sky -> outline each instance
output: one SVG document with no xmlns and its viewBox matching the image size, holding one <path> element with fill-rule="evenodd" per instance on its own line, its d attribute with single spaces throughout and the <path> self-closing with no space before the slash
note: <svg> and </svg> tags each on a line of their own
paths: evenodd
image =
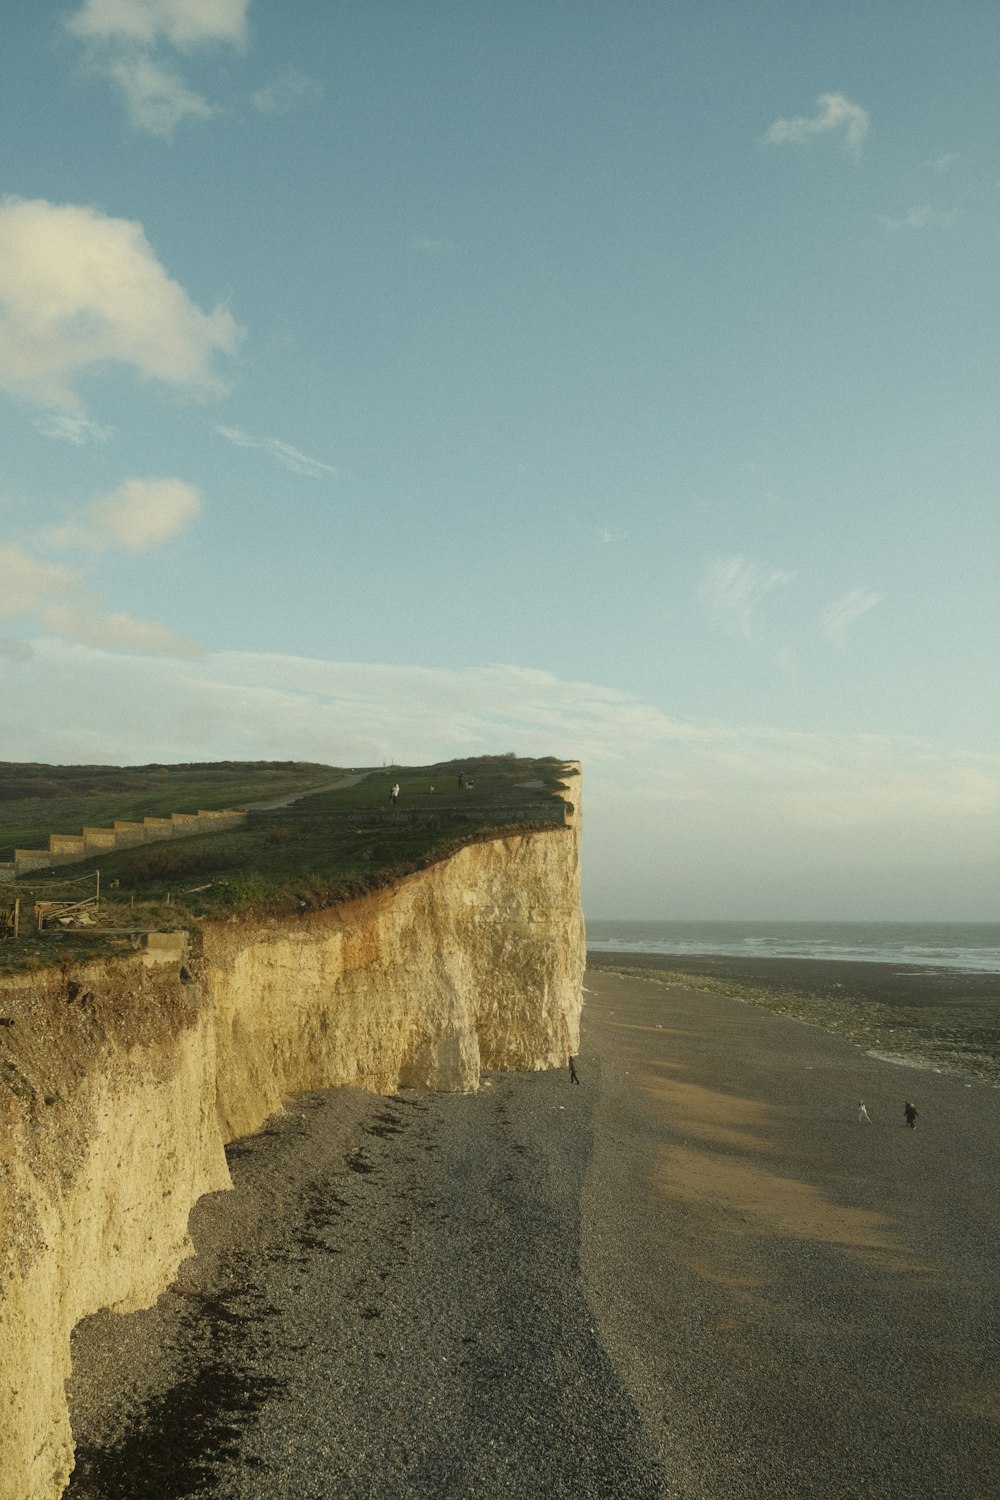
<svg viewBox="0 0 1000 1500">
<path fill-rule="evenodd" d="M 811 0 L 342 0 L 6 0 L 0 27 L 0 758 L 61 763 L 294 758 L 354 767 L 510 752 L 581 759 L 584 769 L 583 896 L 590 918 L 990 920 L 1000 915 L 1000 425 L 999 421 L 1000 29 L 993 0 L 887 0 L 878 6 Z"/>
</svg>

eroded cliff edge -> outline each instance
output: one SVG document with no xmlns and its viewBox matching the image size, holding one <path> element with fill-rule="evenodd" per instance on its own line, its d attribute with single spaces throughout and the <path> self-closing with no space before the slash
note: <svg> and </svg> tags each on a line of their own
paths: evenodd
<svg viewBox="0 0 1000 1500">
<path fill-rule="evenodd" d="M 102 1307 L 132 1310 L 156 1299 L 190 1249 L 186 1226 L 191 1207 L 202 1194 L 230 1186 L 223 1146 L 256 1129 L 295 1091 L 348 1083 L 387 1093 L 405 1085 L 466 1092 L 478 1086 L 480 1070 L 560 1066 L 577 1047 L 585 948 L 579 896 L 579 820 L 571 813 L 565 827 L 476 843 L 393 887 L 327 911 L 266 925 L 216 924 L 204 930 L 198 951 L 149 954 L 11 979 L 0 989 L 0 1014 L 14 1021 L 4 1037 L 0 1135 L 0 1500 L 49 1500 L 62 1492 L 72 1466 L 72 1443 L 64 1391 L 72 1327 Z"/>
</svg>

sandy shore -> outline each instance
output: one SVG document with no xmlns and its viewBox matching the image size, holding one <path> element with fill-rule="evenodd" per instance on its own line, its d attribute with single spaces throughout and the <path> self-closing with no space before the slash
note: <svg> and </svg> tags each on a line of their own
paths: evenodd
<svg viewBox="0 0 1000 1500">
<path fill-rule="evenodd" d="M 478 1096 L 377 1099 L 347 1089 L 305 1097 L 232 1154 L 237 1192 L 202 1200 L 192 1226 L 198 1252 L 154 1310 L 124 1319 L 101 1314 L 78 1331 L 72 1392 L 81 1464 L 69 1492 L 80 1500 L 178 1500 L 193 1493 L 225 1500 L 325 1500 L 330 1497 L 570 1496 L 744 1500 L 879 1496 L 881 1500 L 975 1500 L 993 1493 L 1000 1445 L 998 1222 L 1000 1093 L 985 1084 L 870 1057 L 866 1039 L 835 1035 L 736 1000 L 641 978 L 590 971 L 578 1089 L 565 1074 L 494 1075 Z M 918 1102 L 918 1129 L 906 1130 L 901 1111 L 906 1094 Z M 858 1098 L 866 1098 L 873 1125 L 857 1123 Z"/>
</svg>

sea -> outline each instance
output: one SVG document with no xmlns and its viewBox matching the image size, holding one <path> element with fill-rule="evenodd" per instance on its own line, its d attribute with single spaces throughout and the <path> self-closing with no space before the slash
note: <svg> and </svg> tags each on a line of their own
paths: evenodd
<svg viewBox="0 0 1000 1500">
<path fill-rule="evenodd" d="M 644 953 L 674 956 L 718 956 L 753 959 L 790 958 L 858 961 L 975 973 L 1000 973 L 1000 923 L 963 923 L 715 921 L 651 921 L 587 919 L 587 948 L 596 953 Z"/>
</svg>

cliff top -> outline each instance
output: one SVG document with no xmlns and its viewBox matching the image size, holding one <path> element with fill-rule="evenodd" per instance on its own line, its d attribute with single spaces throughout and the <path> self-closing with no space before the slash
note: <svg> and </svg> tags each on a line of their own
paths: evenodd
<svg viewBox="0 0 1000 1500">
<path fill-rule="evenodd" d="M 458 760 L 417 767 L 340 768 L 302 763 L 253 763 L 128 767 L 64 767 L 0 765 L 0 844 L 45 848 L 48 835 L 176 812 L 235 807 L 248 809 L 244 827 L 118 850 L 49 872 L 31 873 L 0 889 L 0 909 L 20 900 L 20 937 L 0 939 L 0 969 L 36 967 L 134 947 L 146 931 L 197 927 L 204 920 L 292 914 L 327 907 L 388 885 L 471 844 L 494 836 L 563 826 L 577 770 L 571 763 L 506 755 Z M 99 876 L 101 899 L 96 918 L 88 928 L 35 932 L 34 905 L 41 901 L 77 901 L 96 892 Z"/>
</svg>

